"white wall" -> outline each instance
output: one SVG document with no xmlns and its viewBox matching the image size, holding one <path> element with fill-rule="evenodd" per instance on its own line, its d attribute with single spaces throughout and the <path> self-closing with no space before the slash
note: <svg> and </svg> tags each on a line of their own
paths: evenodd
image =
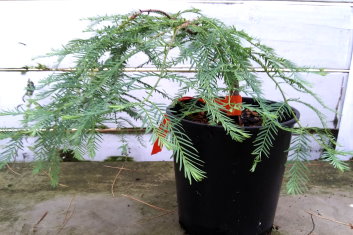
<svg viewBox="0 0 353 235">
<path fill-rule="evenodd" d="M 20 68 L 24 66 L 36 66 L 38 62 L 53 67 L 53 61 L 46 59 L 31 60 L 37 56 L 42 55 L 54 48 L 57 48 L 74 38 L 87 36 L 82 31 L 88 22 L 79 20 L 86 17 L 100 15 L 126 13 L 140 9 L 159 9 L 167 11 L 176 11 L 191 7 L 200 8 L 206 14 L 245 30 L 258 38 L 264 43 L 276 49 L 278 54 L 295 62 L 299 65 L 317 68 L 325 68 L 334 71 L 323 77 L 316 75 L 308 75 L 308 79 L 315 85 L 313 89 L 317 92 L 330 107 L 339 111 L 342 110 L 352 53 L 353 17 L 351 4 L 342 4 L 297 2 L 250 1 L 244 2 L 236 1 L 214 4 L 202 2 L 196 3 L 180 1 L 124 1 L 124 5 L 119 1 L 109 1 L 96 0 L 92 1 L 0 1 L 0 68 Z M 0 109 L 14 108 L 22 102 L 22 97 L 28 77 L 36 83 L 49 72 L 28 72 L 24 74 L 17 72 L 11 72 L 5 69 L 0 74 Z M 131 137 L 131 155 L 138 160 L 169 160 L 171 153 L 166 151 L 152 157 L 148 155 L 151 149 L 148 136 L 144 136 L 147 148 L 141 146 Z M 103 159 L 108 156 L 119 154 L 117 148 L 119 144 L 118 137 L 106 134 L 105 145 L 98 154 L 98 159 Z M 297 106 L 301 111 L 301 118 L 305 126 L 318 126 L 320 122 L 305 108 Z M 0 118 L 0 127 L 18 127 L 18 120 Z M 270 85 L 265 82 L 264 90 L 270 99 L 278 100 L 278 95 Z M 328 127 L 337 128 L 334 123 L 336 114 L 324 111 L 328 117 Z M 351 141 L 346 141 L 344 148 L 353 148 Z M 289 94 L 295 97 L 300 97 L 309 101 L 307 97 L 294 93 Z M 71 67 L 70 62 L 62 65 L 62 67 Z M 353 113 L 347 113 L 346 120 Z"/>
</svg>

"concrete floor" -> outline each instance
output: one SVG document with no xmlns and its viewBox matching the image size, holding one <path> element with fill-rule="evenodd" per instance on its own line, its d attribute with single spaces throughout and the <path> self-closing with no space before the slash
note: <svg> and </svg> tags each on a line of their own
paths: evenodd
<svg viewBox="0 0 353 235">
<path fill-rule="evenodd" d="M 122 163 L 82 162 L 80 163 L 63 163 L 60 186 L 54 189 L 50 187 L 46 174 L 32 175 L 30 166 L 26 164 L 12 164 L 11 167 L 16 173 L 6 168 L 0 171 L 0 235 L 15 234 L 37 234 L 41 235 L 62 234 L 144 234 L 163 235 L 184 234 L 178 223 L 173 166 L 171 162 L 130 162 Z M 353 234 L 353 228 L 348 224 L 353 223 L 353 171 L 341 174 L 324 163 L 314 161 L 308 165 L 312 171 L 310 189 L 306 194 L 297 196 L 289 196 L 282 192 L 277 211 L 275 221 L 276 230 L 271 234 L 310 235 L 346 235 Z M 129 170 L 120 170 L 112 167 L 120 167 L 124 165 Z M 112 183 L 119 172 L 114 188 L 112 193 Z"/>
</svg>

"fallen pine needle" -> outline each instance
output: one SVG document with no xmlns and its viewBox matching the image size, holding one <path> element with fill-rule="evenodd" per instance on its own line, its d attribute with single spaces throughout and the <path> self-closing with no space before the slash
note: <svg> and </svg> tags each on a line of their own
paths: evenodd
<svg viewBox="0 0 353 235">
<path fill-rule="evenodd" d="M 129 168 L 120 167 L 116 167 L 105 165 L 103 165 L 104 167 L 118 169 L 131 171 L 135 171 L 136 170 L 127 169 Z"/>
<path fill-rule="evenodd" d="M 71 207 L 72 203 L 75 198 L 75 197 L 74 195 L 70 201 L 68 208 L 66 209 L 65 218 L 66 219 L 68 215 L 69 210 Z"/>
<path fill-rule="evenodd" d="M 32 230 L 34 234 L 37 230 L 37 226 L 42 222 L 40 221 L 44 221 L 42 220 L 47 216 L 48 212 L 47 210 L 38 221 L 33 227 Z"/>
<path fill-rule="evenodd" d="M 120 194 L 123 196 L 139 202 L 148 206 L 157 210 L 168 212 L 174 212 L 174 211 L 162 208 L 159 207 L 148 203 L 133 197 L 125 194 Z"/>
<path fill-rule="evenodd" d="M 124 162 L 121 168 L 118 168 L 119 170 L 115 177 L 111 186 L 111 192 L 113 197 L 115 197 L 114 190 L 114 189 L 116 182 L 117 179 L 124 168 L 125 164 L 125 162 Z"/>
<path fill-rule="evenodd" d="M 74 201 L 75 196 L 74 195 L 70 201 L 68 208 L 66 210 L 64 219 L 62 224 L 59 229 L 57 233 L 58 234 L 63 230 L 69 220 L 73 215 L 75 211 L 75 206 L 73 209 L 71 213 L 69 214 L 70 209 L 72 205 L 73 199 Z"/>
<path fill-rule="evenodd" d="M 9 165 L 10 164 L 6 164 L 6 167 L 13 173 L 17 175 L 22 176 L 21 174 L 13 170 Z"/>
<path fill-rule="evenodd" d="M 72 212 L 68 215 L 70 216 L 67 216 L 64 220 L 63 224 L 62 225 L 57 233 L 58 234 L 63 230 L 67 223 L 71 218 L 75 212 L 75 209 L 77 208 L 73 208 Z"/>
<path fill-rule="evenodd" d="M 316 213 L 309 211 L 304 211 L 309 214 L 317 217 L 323 219 L 333 222 L 337 223 L 338 224 L 344 225 L 350 227 L 350 229 L 353 229 L 353 224 L 351 223 L 347 223 L 335 220 L 336 219 L 331 218 L 316 214 Z"/>
</svg>

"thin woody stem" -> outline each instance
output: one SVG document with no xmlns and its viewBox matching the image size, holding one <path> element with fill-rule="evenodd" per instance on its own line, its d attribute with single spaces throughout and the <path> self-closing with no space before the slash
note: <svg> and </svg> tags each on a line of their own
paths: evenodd
<svg viewBox="0 0 353 235">
<path fill-rule="evenodd" d="M 239 84 L 235 84 L 235 88 L 233 91 L 232 91 L 231 95 L 235 96 L 238 95 L 239 95 L 239 90 L 237 89 L 236 88 L 239 88 Z"/>
<path fill-rule="evenodd" d="M 146 10 L 140 10 L 136 13 L 131 16 L 130 16 L 129 20 L 133 20 L 139 16 L 144 13 L 155 13 L 166 16 L 166 17 L 170 19 L 174 19 L 176 18 L 172 17 L 167 13 L 161 10 L 153 9 L 148 9 Z M 179 26 L 178 29 L 184 29 L 189 33 L 190 34 L 195 35 L 196 33 L 188 29 L 186 29 L 191 23 L 190 21 L 186 21 L 186 22 Z"/>
<path fill-rule="evenodd" d="M 172 19 L 172 17 L 167 13 L 161 10 L 152 9 L 149 9 L 145 10 L 138 10 L 140 11 L 136 13 L 131 16 L 130 19 L 131 20 L 135 19 L 137 17 L 143 13 L 148 13 L 148 14 L 152 12 L 153 13 L 157 13 L 165 16 L 170 19 Z"/>
<path fill-rule="evenodd" d="M 194 32 L 189 29 L 187 29 L 188 26 L 192 24 L 194 24 L 190 21 L 185 21 L 184 23 L 179 26 L 178 26 L 177 30 L 183 29 L 187 31 L 185 32 L 187 32 L 192 35 L 196 35 L 197 33 Z"/>
</svg>

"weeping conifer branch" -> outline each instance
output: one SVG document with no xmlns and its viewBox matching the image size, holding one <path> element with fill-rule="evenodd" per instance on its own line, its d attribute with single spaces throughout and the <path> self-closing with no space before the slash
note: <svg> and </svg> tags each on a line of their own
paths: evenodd
<svg viewBox="0 0 353 235">
<path fill-rule="evenodd" d="M 37 163 L 36 171 L 43 170 L 49 173 L 54 186 L 58 183 L 58 177 L 60 161 L 58 149 L 72 149 L 76 158 L 81 159 L 86 155 L 93 156 L 96 152 L 102 139 L 96 128 L 107 123 L 114 124 L 116 128 L 131 127 L 137 120 L 148 133 L 152 133 L 152 140 L 158 140 L 166 147 L 174 151 L 177 163 L 188 179 L 199 181 L 208 175 L 202 170 L 203 164 L 190 140 L 184 132 L 180 124 L 181 117 L 176 119 L 168 117 L 167 134 L 160 130 L 160 124 L 165 117 L 165 105 L 177 103 L 178 99 L 192 91 L 194 96 L 202 98 L 205 102 L 203 110 L 208 113 L 210 125 L 221 125 L 234 141 L 243 141 L 251 136 L 247 133 L 222 111 L 222 106 L 216 102 L 217 97 L 245 93 L 258 102 L 259 106 L 242 106 L 259 113 L 264 120 L 264 124 L 254 143 L 256 148 L 253 153 L 255 160 L 252 171 L 263 157 L 270 157 L 269 152 L 278 129 L 300 134 L 300 139 L 294 141 L 293 156 L 295 163 L 290 171 L 289 192 L 299 192 L 306 181 L 304 176 L 306 172 L 303 162 L 308 156 L 305 135 L 311 133 L 305 131 L 298 120 L 299 128 L 288 128 L 281 125 L 281 120 L 284 115 L 296 118 L 289 105 L 294 102 L 304 104 L 318 116 L 325 128 L 325 118 L 319 109 L 308 103 L 286 97 L 283 87 L 288 86 L 299 92 L 307 94 L 314 98 L 324 109 L 328 108 L 312 90 L 307 82 L 299 76 L 301 72 L 308 72 L 276 54 L 273 49 L 264 45 L 243 31 L 206 16 L 196 9 L 189 9 L 174 14 L 154 9 L 147 9 L 124 15 L 101 16 L 89 18 L 90 24 L 86 30 L 91 36 L 87 38 L 73 40 L 61 48 L 48 54 L 48 56 L 57 58 L 57 69 L 64 60 L 74 58 L 75 69 L 63 72 L 57 72 L 40 81 L 25 107 L 0 112 L 0 116 L 19 116 L 23 118 L 22 125 L 26 131 L 13 134 L 1 135 L 0 139 L 8 139 L 9 143 L 0 153 L 1 166 L 15 159 L 18 151 L 23 148 L 23 140 L 29 136 L 35 138 L 35 143 L 31 148 L 36 157 Z M 264 100 L 261 83 L 253 66 L 255 62 L 277 89 L 281 92 L 283 99 L 279 106 L 270 106 Z M 346 170 L 347 166 L 337 158 L 336 154 L 350 154 L 335 151 L 332 147 L 335 140 L 326 131 L 314 139 L 326 150 L 322 158 L 341 170 Z M 167 69 L 187 65 L 191 71 L 196 71 L 192 78 Z M 159 71 L 135 72 L 128 75 L 127 68 L 133 61 L 139 69 L 153 68 Z M 175 95 L 163 90 L 160 85 L 166 81 L 175 86 Z M 191 104 L 184 114 L 196 112 L 201 108 Z M 168 102 L 160 104 L 153 101 L 155 96 L 162 96 Z"/>
</svg>

